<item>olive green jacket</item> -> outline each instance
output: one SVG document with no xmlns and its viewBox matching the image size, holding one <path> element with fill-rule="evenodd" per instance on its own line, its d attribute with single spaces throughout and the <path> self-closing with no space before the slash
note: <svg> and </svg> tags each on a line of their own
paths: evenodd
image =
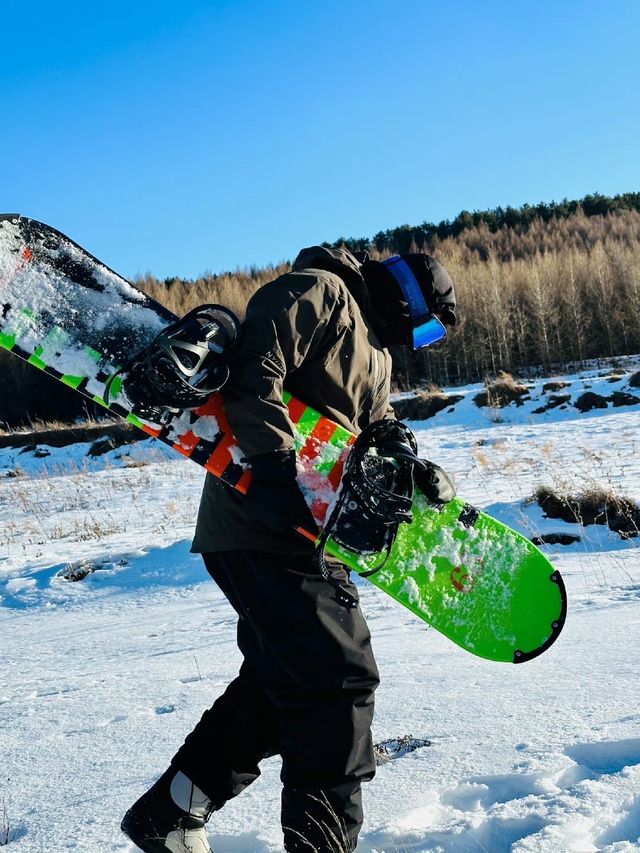
<svg viewBox="0 0 640 853">
<path fill-rule="evenodd" d="M 226 412 L 232 429 L 248 462 L 254 455 L 293 447 L 293 430 L 283 398 L 283 389 L 356 434 L 373 420 L 394 416 L 389 404 L 391 357 L 380 343 L 368 318 L 371 314 L 358 260 L 348 251 L 315 247 L 302 250 L 295 262 L 292 271 L 263 286 L 249 302 L 246 318 L 231 363 L 231 376 L 223 391 Z M 209 473 L 205 481 L 192 551 L 203 553 L 224 550 L 251 549 L 282 553 L 307 553 L 312 546 L 296 534 L 279 535 L 253 521 L 243 510 L 242 497 Z"/>
</svg>

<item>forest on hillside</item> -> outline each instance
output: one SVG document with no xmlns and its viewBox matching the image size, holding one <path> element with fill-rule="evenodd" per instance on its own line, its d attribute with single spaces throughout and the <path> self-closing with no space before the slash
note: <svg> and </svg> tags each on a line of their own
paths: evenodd
<svg viewBox="0 0 640 853">
<path fill-rule="evenodd" d="M 449 385 L 481 380 L 502 370 L 514 372 L 535 366 L 560 373 L 564 365 L 640 352 L 640 192 L 611 197 L 594 194 L 580 200 L 460 214 L 452 221 L 394 228 L 368 238 L 343 238 L 329 245 L 369 251 L 375 259 L 410 251 L 428 251 L 445 264 L 456 284 L 460 321 L 446 345 L 412 355 L 400 349 L 393 353 L 395 386 L 402 389 L 429 384 Z M 0 378 L 0 423 L 9 428 L 35 420 L 68 419 L 84 414 L 85 404 L 77 395 L 2 352 Z M 136 280 L 136 285 L 179 315 L 203 302 L 221 302 L 242 315 L 248 299 L 260 286 L 290 268 L 285 264 L 276 267 L 254 268 L 185 280 L 176 277 L 160 280 L 149 274 Z"/>
</svg>

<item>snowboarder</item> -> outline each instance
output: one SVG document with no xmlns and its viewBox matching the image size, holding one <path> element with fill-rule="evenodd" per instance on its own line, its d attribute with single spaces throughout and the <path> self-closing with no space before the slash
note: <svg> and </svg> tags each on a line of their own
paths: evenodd
<svg viewBox="0 0 640 853">
<path fill-rule="evenodd" d="M 354 851 L 362 821 L 361 784 L 375 773 L 371 731 L 375 692 L 379 679 L 367 626 L 359 607 L 347 607 L 318 569 L 312 545 L 292 531 L 297 525 L 313 530 L 316 526 L 296 481 L 296 461 L 291 423 L 282 400 L 285 389 L 356 434 L 376 420 L 394 417 L 389 402 L 391 367 L 389 345 L 405 345 L 418 349 L 443 339 L 456 320 L 454 287 L 446 270 L 431 256 L 413 253 L 378 262 L 342 249 L 315 247 L 301 251 L 290 272 L 261 288 L 250 301 L 224 395 L 228 419 L 254 475 L 244 499 L 207 474 L 192 550 L 202 554 L 208 571 L 238 614 L 238 644 L 244 659 L 238 676 L 202 717 L 159 780 L 128 810 L 121 829 L 146 853 L 211 853 L 204 827 L 210 815 L 260 776 L 259 761 L 275 754 L 282 756 L 282 824 L 286 851 Z M 432 499 L 449 500 L 455 494 L 449 478 L 435 465 L 420 485 Z M 357 600 L 357 590 L 343 564 L 327 559 L 330 576 Z"/>
</svg>

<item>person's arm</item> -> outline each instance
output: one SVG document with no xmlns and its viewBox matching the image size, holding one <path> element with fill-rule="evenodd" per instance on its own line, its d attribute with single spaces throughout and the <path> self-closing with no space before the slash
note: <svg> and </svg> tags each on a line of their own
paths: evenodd
<svg viewBox="0 0 640 853">
<path fill-rule="evenodd" d="M 285 286 L 279 291 L 274 288 L 250 303 L 238 346 L 233 358 L 231 376 L 224 396 L 227 415 L 238 442 L 252 468 L 253 476 L 244 501 L 245 511 L 258 523 L 282 533 L 297 527 L 312 533 L 317 527 L 296 480 L 297 467 L 292 425 L 283 397 L 285 379 L 313 354 L 324 341 L 329 329 L 337 331 L 338 325 L 333 313 L 340 301 L 338 288 L 326 282 L 306 282 L 296 275 L 299 292 Z"/>
<path fill-rule="evenodd" d="M 316 351 L 323 341 L 334 309 L 339 297 L 337 287 L 322 281 L 299 293 L 283 284 L 281 293 L 273 289 L 261 298 L 254 298 L 250 304 L 237 346 L 232 359 L 230 380 L 224 391 L 225 409 L 232 429 L 247 459 L 274 451 L 288 451 L 294 448 L 293 429 L 283 397 L 285 378 Z M 305 282 L 298 277 L 298 287 Z"/>
</svg>

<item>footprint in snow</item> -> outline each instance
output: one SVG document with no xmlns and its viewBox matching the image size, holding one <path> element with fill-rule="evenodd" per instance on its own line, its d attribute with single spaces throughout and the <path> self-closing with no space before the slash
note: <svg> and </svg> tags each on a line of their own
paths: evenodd
<svg viewBox="0 0 640 853">
<path fill-rule="evenodd" d="M 634 738 L 617 741 L 606 741 L 576 744 L 566 748 L 564 751 L 572 760 L 599 775 L 614 774 L 620 772 L 623 768 L 640 764 L 640 738 Z"/>
<path fill-rule="evenodd" d="M 550 787 L 543 772 L 496 775 L 478 776 L 471 777 L 457 785 L 455 789 L 445 792 L 441 797 L 442 803 L 462 811 L 472 811 L 481 807 L 486 809 L 493 805 L 500 803 L 505 803 L 532 795 L 539 795 L 549 792 Z"/>
<path fill-rule="evenodd" d="M 477 848 L 489 850 L 493 853 L 505 853 L 515 848 L 529 852 L 577 849 L 610 850 L 636 850 L 640 841 L 640 737 L 623 740 L 573 744 L 562 751 L 573 764 L 560 772 L 547 769 L 530 772 L 469 777 L 440 796 L 440 803 L 459 812 L 446 828 L 426 828 L 427 833 L 421 835 L 421 844 L 429 844 L 448 853 L 456 853 Z M 578 830 L 572 817 L 578 812 L 583 825 Z"/>
<path fill-rule="evenodd" d="M 622 819 L 614 825 L 608 828 L 605 832 L 595 839 L 597 844 L 600 848 L 604 848 L 610 845 L 638 842 L 640 842 L 640 795 L 631 804 Z"/>
</svg>

